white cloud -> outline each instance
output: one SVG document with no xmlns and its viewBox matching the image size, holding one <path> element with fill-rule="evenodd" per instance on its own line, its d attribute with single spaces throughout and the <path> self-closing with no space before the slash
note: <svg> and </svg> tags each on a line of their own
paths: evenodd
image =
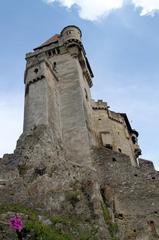
<svg viewBox="0 0 159 240">
<path fill-rule="evenodd" d="M 146 15 L 152 15 L 157 11 L 159 11 L 159 0 L 132 0 L 132 1 L 136 8 L 137 7 L 141 7 L 142 11 L 141 9 L 141 14 L 140 14 L 141 16 Z"/>
<path fill-rule="evenodd" d="M 65 7 L 70 8 L 75 5 L 79 7 L 79 14 L 81 18 L 93 21 L 98 20 L 102 17 L 108 14 L 112 11 L 116 9 L 120 9 L 126 3 L 131 3 L 137 8 L 141 8 L 140 16 L 147 15 L 152 15 L 157 11 L 159 11 L 159 0 L 42 0 L 50 4 L 54 2 L 58 2 Z"/>
<path fill-rule="evenodd" d="M 60 4 L 68 8 L 70 8 L 74 5 L 78 6 L 79 8 L 79 14 L 81 18 L 89 20 L 96 20 L 103 16 L 107 14 L 111 11 L 115 9 L 121 8 L 123 4 L 123 0 L 84 0 L 43 0 L 50 4 L 51 3 L 56 2 L 54 1 L 60 2 Z"/>
</svg>

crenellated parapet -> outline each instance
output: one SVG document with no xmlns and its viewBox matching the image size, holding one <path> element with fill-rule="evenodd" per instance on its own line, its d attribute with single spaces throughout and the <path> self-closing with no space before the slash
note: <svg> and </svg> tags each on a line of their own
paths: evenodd
<svg viewBox="0 0 159 240">
<path fill-rule="evenodd" d="M 92 109 L 95 110 L 106 110 L 110 107 L 107 105 L 107 102 L 103 102 L 103 100 L 98 100 L 97 102 L 93 101 L 92 102 Z"/>
<path fill-rule="evenodd" d="M 45 58 L 52 62 L 53 61 L 57 61 L 58 56 L 62 55 L 63 56 L 66 54 L 70 54 L 72 58 L 77 58 L 78 60 L 86 80 L 90 88 L 94 84 L 92 83 L 92 79 L 94 76 L 88 60 L 86 54 L 84 47 L 82 43 L 82 34 L 81 30 L 77 27 L 73 25 L 71 25 L 66 27 L 62 30 L 60 34 L 57 34 L 52 37 L 38 47 L 34 48 L 34 52 L 33 52 L 26 54 L 27 65 L 28 65 L 34 61 L 35 61 L 36 63 L 37 59 Z"/>
</svg>

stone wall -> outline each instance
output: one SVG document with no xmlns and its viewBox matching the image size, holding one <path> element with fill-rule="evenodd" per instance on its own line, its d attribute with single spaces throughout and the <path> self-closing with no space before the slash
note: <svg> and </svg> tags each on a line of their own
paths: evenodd
<svg viewBox="0 0 159 240">
<path fill-rule="evenodd" d="M 120 113 L 116 113 L 112 111 L 110 111 L 107 105 L 107 103 L 105 103 L 101 100 L 97 101 L 99 102 L 92 102 L 93 114 L 94 120 L 94 124 L 97 137 L 98 137 L 99 145 L 103 145 L 104 144 L 109 146 L 107 147 L 110 147 L 115 151 L 121 152 L 129 156 L 131 160 L 132 165 L 136 167 L 137 163 L 135 153 L 135 149 L 138 148 L 138 145 L 133 143 L 132 140 L 132 134 L 129 132 L 123 117 L 122 117 Z M 103 138 L 105 134 L 105 143 L 103 143 L 102 136 Z"/>
<path fill-rule="evenodd" d="M 109 150 L 104 148 L 100 148 L 95 150 L 94 164 L 96 167 L 100 181 L 101 191 L 103 198 L 107 203 L 113 214 L 115 220 L 119 226 L 119 239 L 138 239 L 142 240 L 153 239 L 159 239 L 159 203 L 158 199 L 159 193 L 158 187 L 159 181 L 159 172 L 155 171 L 151 162 L 143 160 L 139 160 L 139 167 L 133 167 L 129 157 L 123 154 Z"/>
</svg>

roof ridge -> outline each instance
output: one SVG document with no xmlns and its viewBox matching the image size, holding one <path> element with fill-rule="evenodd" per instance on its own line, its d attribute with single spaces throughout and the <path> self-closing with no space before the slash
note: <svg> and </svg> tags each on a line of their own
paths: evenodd
<svg viewBox="0 0 159 240">
<path fill-rule="evenodd" d="M 48 40 L 43 43 L 38 47 L 33 50 L 36 50 L 42 48 L 46 46 L 51 45 L 51 44 L 56 42 L 59 41 L 60 37 L 60 34 L 56 34 L 54 35 L 48 39 Z"/>
</svg>

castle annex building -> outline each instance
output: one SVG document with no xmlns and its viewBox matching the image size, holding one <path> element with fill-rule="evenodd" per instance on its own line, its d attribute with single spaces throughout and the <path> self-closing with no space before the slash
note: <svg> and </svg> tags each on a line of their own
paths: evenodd
<svg viewBox="0 0 159 240">
<path fill-rule="evenodd" d="M 9 240 L 8 230 L 3 221 L 9 217 L 11 211 L 18 212 L 24 216 L 26 223 L 27 239 L 41 239 L 38 231 L 34 224 L 29 228 L 27 224 L 28 218 L 26 213 L 28 208 L 36 212 L 36 221 L 50 229 L 51 238 L 46 234 L 44 239 L 105 240 L 152 240 L 159 239 L 159 174 L 154 168 L 153 163 L 147 160 L 140 159 L 141 150 L 138 144 L 138 132 L 132 128 L 126 114 L 111 111 L 107 103 L 100 100 L 96 102 L 92 100 L 90 90 L 93 85 L 93 73 L 82 42 L 82 31 L 76 26 L 72 25 L 64 28 L 60 34 L 55 35 L 26 55 L 26 67 L 24 79 L 25 92 L 24 127 L 13 154 L 5 154 L 0 161 L 0 205 L 3 210 L 0 214 L 0 239 Z M 56 222 L 52 218 L 56 216 Z"/>
</svg>

